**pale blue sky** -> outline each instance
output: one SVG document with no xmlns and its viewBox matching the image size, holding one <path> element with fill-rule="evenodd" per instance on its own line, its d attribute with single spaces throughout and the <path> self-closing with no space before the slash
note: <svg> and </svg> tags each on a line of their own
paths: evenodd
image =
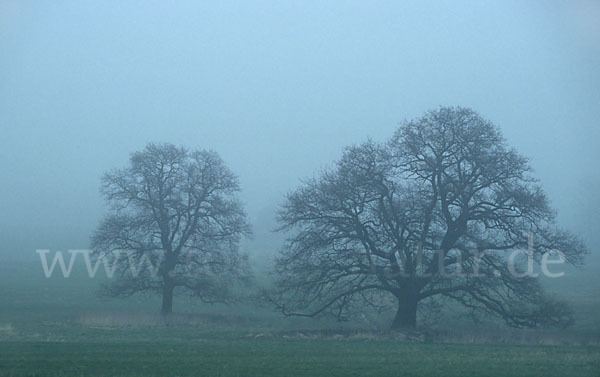
<svg viewBox="0 0 600 377">
<path fill-rule="evenodd" d="M 129 154 L 154 140 L 216 150 L 240 177 L 251 221 L 260 221 L 300 180 L 335 160 L 344 146 L 371 138 L 383 140 L 391 135 L 399 123 L 440 105 L 469 106 L 500 126 L 511 144 L 529 157 L 565 224 L 591 238 L 599 228 L 598 169 L 600 130 L 600 7 L 598 2 L 470 1 L 397 2 L 219 1 L 0 1 L 0 24 L 0 252 L 34 254 L 35 248 L 87 248 L 90 233 L 106 210 L 98 191 L 100 177 L 105 170 L 126 165 Z"/>
</svg>

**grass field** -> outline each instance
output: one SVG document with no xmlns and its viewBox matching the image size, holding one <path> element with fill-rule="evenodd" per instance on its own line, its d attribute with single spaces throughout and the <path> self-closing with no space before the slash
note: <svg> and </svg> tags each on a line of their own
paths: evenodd
<svg viewBox="0 0 600 377">
<path fill-rule="evenodd" d="M 437 330 L 437 334 L 446 334 L 452 329 L 451 336 L 389 336 L 363 322 L 343 324 L 305 319 L 285 319 L 267 309 L 248 304 L 232 306 L 206 306 L 185 297 L 177 297 L 175 304 L 176 315 L 167 324 L 156 313 L 160 301 L 153 297 L 135 297 L 127 300 L 99 299 L 95 294 L 98 283 L 75 271 L 71 278 L 54 277 L 47 280 L 36 263 L 28 264 L 5 264 L 0 267 L 0 376 L 600 376 L 600 348 L 597 313 L 599 309 L 595 285 L 580 285 L 574 303 L 580 317 L 578 326 L 563 332 L 533 332 L 485 327 L 460 327 L 457 317 Z"/>
<path fill-rule="evenodd" d="M 236 339 L 222 340 L 197 338 L 182 342 L 151 340 L 131 343 L 95 342 L 0 342 L 0 365 L 3 375 L 116 376 L 178 376 L 186 375 L 209 376 L 465 376 L 596 376 L 600 370 L 598 349 L 586 347 L 544 347 L 414 344 L 383 341 L 353 340 L 308 340 Z"/>
</svg>

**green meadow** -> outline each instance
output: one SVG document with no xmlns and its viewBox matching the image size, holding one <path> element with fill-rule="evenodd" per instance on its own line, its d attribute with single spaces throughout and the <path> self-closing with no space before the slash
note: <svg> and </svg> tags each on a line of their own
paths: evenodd
<svg viewBox="0 0 600 377">
<path fill-rule="evenodd" d="M 38 262 L 8 262 L 0 268 L 0 376 L 343 376 L 600 376 L 600 353 L 597 285 L 588 283 L 594 277 L 592 268 L 567 274 L 562 284 L 552 281 L 550 285 L 558 294 L 568 297 L 577 313 L 577 322 L 571 329 L 534 331 L 509 329 L 497 323 L 473 324 L 460 312 L 445 314 L 439 325 L 424 324 L 416 334 L 389 334 L 386 330 L 387 317 L 370 316 L 370 321 L 360 318 L 344 323 L 323 319 L 285 318 L 258 302 L 244 302 L 234 305 L 206 305 L 186 296 L 176 296 L 174 316 L 165 321 L 158 313 L 159 299 L 151 296 L 134 296 L 127 299 L 110 299 L 98 297 L 99 279 L 89 279 L 83 266 L 75 267 L 72 276 L 67 279 L 58 274 L 46 279 Z"/>
</svg>

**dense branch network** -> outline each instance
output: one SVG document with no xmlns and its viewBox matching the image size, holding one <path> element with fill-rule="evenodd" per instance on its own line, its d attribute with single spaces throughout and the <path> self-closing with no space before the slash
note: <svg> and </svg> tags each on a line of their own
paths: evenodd
<svg viewBox="0 0 600 377">
<path fill-rule="evenodd" d="M 279 213 L 280 228 L 290 232 L 290 237 L 277 262 L 278 288 L 269 297 L 284 314 L 312 316 L 330 312 L 342 320 L 357 306 L 368 305 L 380 308 L 393 296 L 399 307 L 392 327 L 415 327 L 418 302 L 444 295 L 473 310 L 497 314 L 512 326 L 566 325 L 572 321 L 567 307 L 544 294 L 536 278 L 515 273 L 507 261 L 507 254 L 518 249 L 527 250 L 538 263 L 544 254 L 558 249 L 572 265 L 580 265 L 586 250 L 580 239 L 555 227 L 555 216 L 542 189 L 532 175 L 527 160 L 513 149 L 508 148 L 499 130 L 470 109 L 458 108 L 441 108 L 402 126 L 387 143 L 379 144 L 371 141 L 347 149 L 333 168 L 310 180 L 288 195 Z M 516 271 L 521 271 L 523 264 L 516 263 Z"/>
<path fill-rule="evenodd" d="M 144 291 L 153 291 L 163 294 L 163 313 L 171 312 L 173 290 L 178 287 L 186 289 L 207 302 L 224 301 L 229 297 L 228 289 L 234 281 L 248 277 L 246 257 L 238 252 L 240 237 L 251 232 L 243 209 L 235 194 L 240 190 L 237 178 L 231 173 L 217 154 L 209 151 L 190 151 L 167 144 L 150 144 L 143 151 L 132 154 L 129 167 L 108 172 L 103 178 L 102 192 L 105 198 L 111 205 L 112 213 L 104 219 L 93 236 L 92 245 L 97 257 L 106 258 L 121 257 L 116 261 L 120 279 L 106 287 L 109 294 L 116 295 L 128 295 Z M 155 274 L 150 266 L 158 266 Z"/>
</svg>

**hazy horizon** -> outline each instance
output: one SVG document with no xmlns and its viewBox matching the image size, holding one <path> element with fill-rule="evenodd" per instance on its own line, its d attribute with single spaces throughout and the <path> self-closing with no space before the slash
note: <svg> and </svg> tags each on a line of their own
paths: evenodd
<svg viewBox="0 0 600 377">
<path fill-rule="evenodd" d="M 389 138 L 400 123 L 443 105 L 470 107 L 500 127 L 509 143 L 527 156 L 559 214 L 560 223 L 586 239 L 593 253 L 598 236 L 598 151 L 600 108 L 600 5 L 592 2 L 481 2 L 339 3 L 295 2 L 211 3 L 121 2 L 1 2 L 0 6 L 0 44 L 3 52 L 0 64 L 0 171 L 4 177 L 0 190 L 0 258 L 36 257 L 35 249 L 66 250 L 88 248 L 90 235 L 107 209 L 98 190 L 103 172 L 126 165 L 130 154 L 151 142 L 168 142 L 187 147 L 216 150 L 241 180 L 242 194 L 251 222 L 261 228 L 288 191 L 338 158 L 344 147 L 371 138 L 379 142 Z"/>
</svg>

